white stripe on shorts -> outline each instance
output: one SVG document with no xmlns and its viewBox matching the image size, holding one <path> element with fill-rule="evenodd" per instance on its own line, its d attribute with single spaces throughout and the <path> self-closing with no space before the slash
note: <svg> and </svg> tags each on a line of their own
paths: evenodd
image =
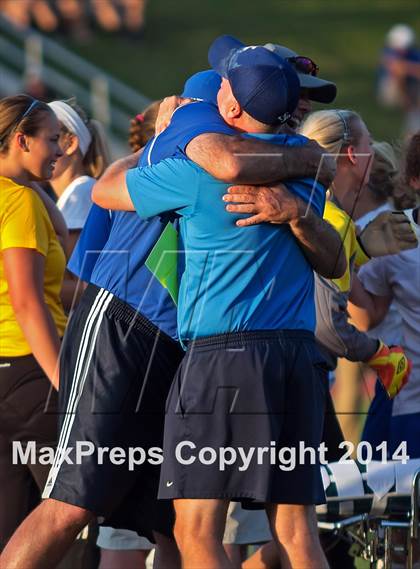
<svg viewBox="0 0 420 569">
<path fill-rule="evenodd" d="M 113 294 L 101 288 L 93 303 L 87 318 L 85 324 L 82 334 L 74 372 L 70 394 L 66 410 L 66 415 L 63 422 L 53 464 L 50 471 L 49 476 L 44 489 L 42 497 L 44 499 L 49 497 L 58 475 L 68 443 L 75 416 L 75 411 L 80 400 L 94 350 L 95 344 L 103 317 L 106 310 L 113 297 Z"/>
</svg>

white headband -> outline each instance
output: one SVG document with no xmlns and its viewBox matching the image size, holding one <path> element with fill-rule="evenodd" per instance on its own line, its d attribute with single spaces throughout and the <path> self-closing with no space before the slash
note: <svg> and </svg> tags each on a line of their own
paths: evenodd
<svg viewBox="0 0 420 569">
<path fill-rule="evenodd" d="M 53 111 L 60 122 L 72 133 L 77 136 L 79 143 L 79 147 L 83 156 L 85 156 L 92 141 L 92 136 L 89 130 L 77 112 L 68 104 L 62 101 L 54 101 L 47 104 Z"/>
</svg>

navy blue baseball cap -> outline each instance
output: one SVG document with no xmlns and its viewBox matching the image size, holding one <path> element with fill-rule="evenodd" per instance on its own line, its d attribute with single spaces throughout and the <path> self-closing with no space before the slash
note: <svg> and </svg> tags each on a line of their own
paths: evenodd
<svg viewBox="0 0 420 569">
<path fill-rule="evenodd" d="M 224 35 L 216 39 L 209 48 L 208 59 L 211 66 L 216 72 L 229 81 L 233 94 L 243 109 L 252 117 L 260 122 L 271 125 L 280 124 L 288 120 L 297 106 L 300 94 L 300 86 L 298 77 L 294 68 L 281 57 L 262 46 L 247 46 L 232 36 Z"/>
<path fill-rule="evenodd" d="M 213 70 L 204 70 L 206 71 L 201 71 L 191 76 L 185 83 L 183 93 L 180 95 L 185 98 L 189 98 L 200 101 L 206 101 L 217 105 L 217 94 L 220 88 L 221 82 L 221 76 Z"/>
</svg>

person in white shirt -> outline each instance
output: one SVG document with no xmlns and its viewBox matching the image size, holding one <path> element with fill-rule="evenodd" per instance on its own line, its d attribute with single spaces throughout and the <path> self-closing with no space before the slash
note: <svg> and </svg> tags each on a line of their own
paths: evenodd
<svg viewBox="0 0 420 569">
<path fill-rule="evenodd" d="M 91 197 L 91 190 L 96 180 L 111 162 L 111 157 L 103 127 L 98 121 L 89 119 L 83 109 L 72 100 L 66 101 L 54 101 L 48 104 L 59 120 L 61 129 L 59 142 L 64 155 L 57 162 L 55 171 L 50 183 L 58 199 L 57 204 L 63 215 L 69 230 L 70 244 L 70 255 L 74 248 L 87 217 L 92 204 Z M 71 273 L 67 272 L 63 285 L 62 299 L 66 310 L 70 310 L 74 299 L 77 282 Z"/>
<path fill-rule="evenodd" d="M 374 158 L 370 178 L 365 190 L 361 195 L 359 200 L 355 207 L 355 218 L 357 230 L 361 231 L 378 215 L 383 212 L 399 209 L 393 199 L 397 184 L 398 168 L 398 161 L 392 146 L 386 142 L 373 142 Z M 402 340 L 402 321 L 398 310 L 392 303 L 385 318 L 379 325 L 368 332 L 369 337 L 380 338 L 389 345 L 400 345 Z"/>
<path fill-rule="evenodd" d="M 388 442 L 388 451 L 391 455 L 403 441 L 406 446 L 407 454 L 412 458 L 420 457 L 420 244 L 417 248 L 394 255 L 373 259 L 359 271 L 358 277 L 360 281 L 352 291 L 349 309 L 352 319 L 361 330 L 368 330 L 382 322 L 392 301 L 395 305 L 402 320 L 402 345 L 412 363 L 412 370 L 407 386 L 393 399 L 390 419 L 380 416 L 376 417 L 376 436 Z M 413 136 L 409 143 L 406 154 L 404 178 L 414 192 L 420 192 L 420 133 Z M 420 214 L 418 208 L 405 210 L 420 241 Z M 371 410 L 376 407 L 381 412 L 375 397 L 371 405 Z M 368 415 L 367 424 L 373 420 L 374 416 Z"/>
</svg>

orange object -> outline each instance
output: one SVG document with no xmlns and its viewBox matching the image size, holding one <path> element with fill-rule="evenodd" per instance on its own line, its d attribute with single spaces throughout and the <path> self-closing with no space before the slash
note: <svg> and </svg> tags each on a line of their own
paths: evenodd
<svg viewBox="0 0 420 569">
<path fill-rule="evenodd" d="M 372 358 L 366 363 L 376 371 L 386 392 L 391 399 L 396 396 L 398 392 L 402 389 L 407 382 L 411 372 L 412 364 L 405 354 L 403 348 L 399 346 L 389 347 L 380 340 L 380 346 L 378 350 Z"/>
</svg>

